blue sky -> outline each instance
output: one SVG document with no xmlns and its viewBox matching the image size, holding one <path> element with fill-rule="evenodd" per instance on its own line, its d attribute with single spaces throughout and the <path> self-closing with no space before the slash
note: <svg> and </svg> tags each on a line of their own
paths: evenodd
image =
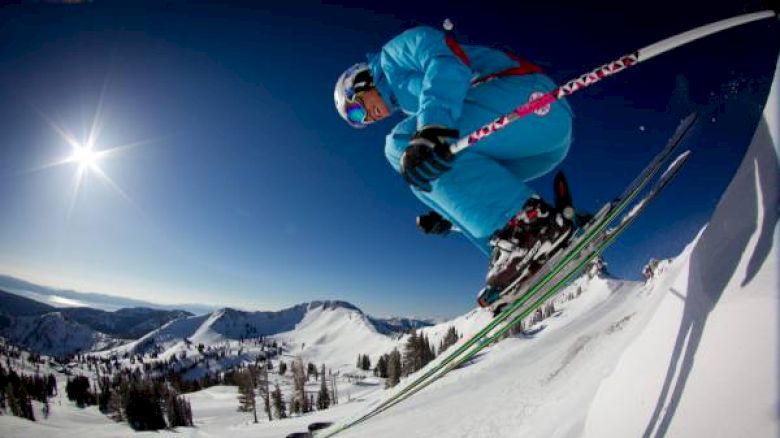
<svg viewBox="0 0 780 438">
<path fill-rule="evenodd" d="M 113 294 L 165 303 L 185 302 L 272 310 L 314 299 L 345 299 L 376 315 L 452 316 L 472 307 L 488 261 L 462 237 L 430 238 L 416 231 L 413 218 L 425 210 L 385 161 L 383 139 L 397 117 L 366 130 L 352 130 L 337 117 L 332 104 L 333 84 L 342 70 L 408 27 L 420 24 L 439 25 L 444 17 L 452 17 L 460 41 L 511 49 L 539 63 L 560 83 L 622 54 L 695 26 L 760 8 L 758 1 L 699 9 L 673 2 L 643 11 L 621 6 L 596 10 L 518 4 L 510 7 L 391 2 L 354 5 L 292 1 L 284 5 L 184 3 L 123 3 L 98 1 L 82 5 L 19 4 L 0 7 L 0 118 L 0 272 L 52 286 Z M 690 142 L 695 156 L 673 188 L 605 255 L 613 273 L 635 279 L 647 258 L 675 256 L 704 224 L 742 156 L 765 99 L 777 54 L 777 23 L 767 21 L 727 32 L 662 56 L 570 98 L 576 116 L 574 147 L 563 165 L 580 208 L 593 209 L 614 196 L 666 140 L 680 118 L 693 108 L 702 112 L 702 123 Z M 101 122 L 96 150 L 119 148 L 98 163 L 110 182 L 88 171 L 78 190 L 73 190 L 77 165 L 40 168 L 69 156 L 72 149 L 53 126 L 85 142 L 96 118 Z M 531 184 L 544 195 L 550 195 L 551 175 Z"/>
</svg>

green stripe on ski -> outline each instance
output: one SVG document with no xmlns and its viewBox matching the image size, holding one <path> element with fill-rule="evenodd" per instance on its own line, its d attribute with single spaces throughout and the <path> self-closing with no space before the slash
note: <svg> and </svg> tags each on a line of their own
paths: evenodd
<svg viewBox="0 0 780 438">
<path fill-rule="evenodd" d="M 696 119 L 695 112 L 684 119 L 666 145 L 635 179 L 624 192 L 620 200 L 608 213 L 605 217 L 595 224 L 588 228 L 573 249 L 567 249 L 567 255 L 557 262 L 556 266 L 530 287 L 506 309 L 456 350 L 439 363 L 368 413 L 357 419 L 341 426 L 322 437 L 330 437 L 370 418 L 412 395 L 422 388 L 445 375 L 451 368 L 447 366 L 465 352 L 467 356 L 471 357 L 489 345 L 494 336 L 486 337 L 493 329 L 506 320 L 521 306 L 534 296 L 572 261 L 620 214 L 647 185 L 676 147 L 688 134 Z M 472 348 L 477 343 L 473 352 L 466 351 Z M 419 390 L 414 388 L 420 386 Z M 513 284 L 509 288 L 517 285 Z"/>
<path fill-rule="evenodd" d="M 567 274 L 552 286 L 550 290 L 537 299 L 532 305 L 513 318 L 503 327 L 494 334 L 482 340 L 477 347 L 448 366 L 435 378 L 422 383 L 404 397 L 367 415 L 366 419 L 378 414 L 418 392 L 472 358 L 486 347 L 495 342 L 511 328 L 525 319 L 556 295 L 582 272 L 594 258 L 615 241 L 615 239 L 631 225 L 638 215 L 677 173 L 688 158 L 689 152 L 682 154 L 680 160 L 675 162 L 674 166 L 654 190 L 650 193 L 641 207 L 631 219 L 620 223 L 618 227 L 610 233 L 606 237 L 598 246 L 585 257 Z M 526 300 L 531 297 L 527 296 Z"/>
</svg>

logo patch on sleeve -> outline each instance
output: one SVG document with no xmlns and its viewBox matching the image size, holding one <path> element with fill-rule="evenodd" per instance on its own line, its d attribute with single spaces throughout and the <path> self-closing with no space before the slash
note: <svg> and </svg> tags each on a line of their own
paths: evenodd
<svg viewBox="0 0 780 438">
<path fill-rule="evenodd" d="M 541 116 L 545 116 L 549 113 L 551 109 L 551 105 L 548 104 L 539 108 L 534 110 L 534 114 Z M 533 101 L 545 95 L 546 93 L 540 91 L 536 91 L 531 94 L 529 98 L 529 102 Z"/>
</svg>

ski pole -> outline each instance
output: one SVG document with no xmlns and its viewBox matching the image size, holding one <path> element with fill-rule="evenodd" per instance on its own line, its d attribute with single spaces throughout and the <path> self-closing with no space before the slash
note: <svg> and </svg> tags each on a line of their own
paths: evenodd
<svg viewBox="0 0 780 438">
<path fill-rule="evenodd" d="M 745 14 L 722 20 L 687 31 L 665 39 L 623 56 L 615 60 L 579 77 L 516 108 L 511 112 L 502 116 L 474 131 L 450 146 L 452 154 L 458 154 L 480 140 L 493 134 L 519 119 L 550 105 L 560 98 L 568 96 L 580 90 L 588 87 L 606 78 L 644 61 L 648 60 L 658 55 L 699 39 L 727 29 L 755 21 L 776 16 L 777 12 L 770 10 Z"/>
</svg>

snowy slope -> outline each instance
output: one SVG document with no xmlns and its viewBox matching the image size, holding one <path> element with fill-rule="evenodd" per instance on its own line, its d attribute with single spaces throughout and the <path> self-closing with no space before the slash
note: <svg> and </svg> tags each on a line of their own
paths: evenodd
<svg viewBox="0 0 780 438">
<path fill-rule="evenodd" d="M 476 308 L 471 311 L 461 316 L 449 321 L 421 329 L 419 332 L 428 337 L 431 345 L 437 348 L 441 343 L 450 327 L 454 327 L 457 333 L 463 337 L 467 337 L 477 332 L 488 323 L 492 318 L 491 313 L 480 308 Z M 408 336 L 403 336 L 401 346 L 408 338 Z"/>
<path fill-rule="evenodd" d="M 748 437 L 779 436 L 778 417 L 778 344 L 778 305 L 780 282 L 778 275 L 778 209 L 780 169 L 778 165 L 780 134 L 778 69 L 761 121 L 740 167 L 710 221 L 686 256 L 686 265 L 671 287 L 657 291 L 664 296 L 648 326 L 623 354 L 615 370 L 598 391 L 588 418 L 586 436 L 743 436 Z M 616 423 L 607 418 L 616 403 L 620 403 L 623 421 Z M 633 397 L 626 397 L 627 384 L 634 389 Z"/>
<path fill-rule="evenodd" d="M 596 278 L 584 281 L 585 291 L 578 299 L 558 304 L 559 316 L 544 321 L 544 329 L 532 336 L 506 339 L 413 397 L 364 424 L 344 433 L 344 437 L 389 437 L 396 436 L 423 437 L 436 436 L 459 437 L 574 436 L 586 413 L 583 405 L 594 393 L 601 378 L 631 337 L 630 327 L 641 325 L 636 310 L 650 299 L 649 291 L 642 284 Z M 574 293 L 578 285 L 574 284 L 564 294 Z M 378 395 L 373 402 L 387 395 Z"/>
<path fill-rule="evenodd" d="M 345 307 L 321 305 L 310 309 L 302 320 L 293 330 L 275 335 L 274 339 L 282 341 L 287 345 L 291 354 L 300 355 L 306 362 L 323 363 L 330 368 L 347 368 L 354 367 L 358 354 L 368 354 L 374 362 L 381 354 L 388 353 L 397 344 L 394 339 L 379 332 L 363 313 Z"/>
<path fill-rule="evenodd" d="M 168 323 L 158 329 L 151 332 L 137 340 L 113 349 L 106 353 L 116 353 L 121 355 L 126 352 L 137 354 L 143 354 L 153 351 L 164 351 L 173 347 L 192 335 L 209 317 L 209 315 L 201 315 L 181 318 Z"/>
</svg>

